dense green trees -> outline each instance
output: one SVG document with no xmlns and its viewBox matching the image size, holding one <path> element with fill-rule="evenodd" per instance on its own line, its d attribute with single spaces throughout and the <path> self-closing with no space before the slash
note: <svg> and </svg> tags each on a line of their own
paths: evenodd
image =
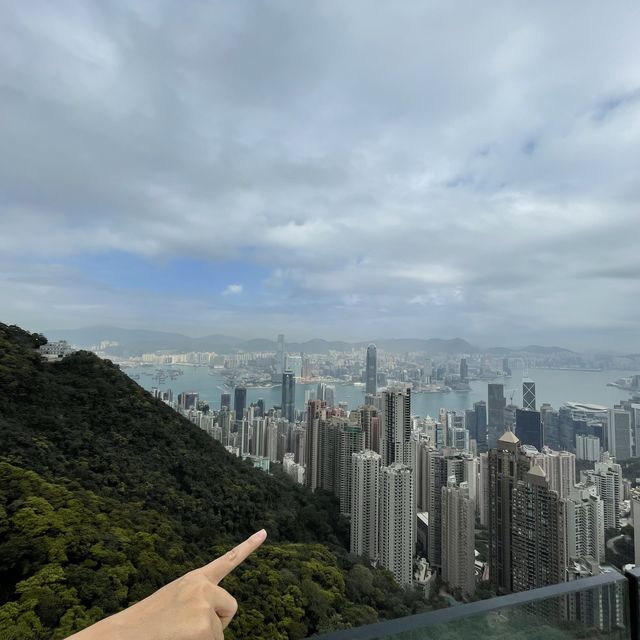
<svg viewBox="0 0 640 640">
<path fill-rule="evenodd" d="M 195 566 L 200 566 L 262 526 L 269 531 L 269 543 L 223 583 L 239 600 L 241 607 L 227 635 L 231 638 L 293 639 L 340 627 L 353 626 L 425 609 L 421 596 L 398 589 L 388 572 L 371 570 L 346 554 L 348 528 L 332 495 L 310 493 L 279 474 L 272 478 L 228 455 L 218 443 L 140 388 L 114 365 L 83 351 L 55 362 L 44 362 L 34 349 L 43 342 L 43 337 L 0 324 L 0 636 L 3 640 L 61 638 L 136 601 Z"/>
</svg>

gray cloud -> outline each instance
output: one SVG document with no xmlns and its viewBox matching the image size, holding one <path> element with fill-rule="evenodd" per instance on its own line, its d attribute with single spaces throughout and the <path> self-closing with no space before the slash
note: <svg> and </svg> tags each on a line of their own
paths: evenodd
<svg viewBox="0 0 640 640">
<path fill-rule="evenodd" d="M 98 292 L 81 274 L 49 267 L 88 254 L 122 250 L 151 259 L 194 257 L 213 261 L 248 260 L 269 272 L 261 295 L 248 302 L 246 293 L 198 306 L 198 323 L 171 316 L 172 328 L 197 331 L 217 322 L 248 330 L 298 327 L 301 332 L 331 335 L 463 335 L 480 341 L 546 339 L 567 335 L 573 344 L 589 342 L 593 335 L 614 345 L 629 340 L 629 331 L 640 311 L 638 279 L 619 275 L 637 272 L 638 257 L 633 229 L 640 217 L 637 169 L 640 164 L 640 42 L 637 37 L 640 9 L 630 4 L 613 7 L 579 3 L 478 3 L 414 2 L 372 5 L 364 2 L 186 3 L 5 3 L 0 31 L 0 251 L 5 257 L 0 282 L 0 311 L 20 321 L 36 322 L 43 303 L 55 308 L 56 324 L 81 325 L 109 313 L 114 323 L 157 323 L 155 311 L 169 302 L 148 292 L 143 306 L 128 288 Z M 194 302 L 176 294 L 176 308 Z"/>
</svg>

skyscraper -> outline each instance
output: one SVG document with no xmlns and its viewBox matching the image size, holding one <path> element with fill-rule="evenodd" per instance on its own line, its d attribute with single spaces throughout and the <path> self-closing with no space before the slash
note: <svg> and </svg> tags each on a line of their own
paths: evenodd
<svg viewBox="0 0 640 640">
<path fill-rule="evenodd" d="M 475 424 L 468 428 L 470 432 L 470 438 L 475 439 L 477 444 L 477 453 L 483 453 L 487 451 L 487 405 L 485 401 L 479 401 L 474 403 L 473 408 L 475 416 Z"/>
<path fill-rule="evenodd" d="M 504 394 L 504 385 L 496 383 L 488 383 L 488 402 L 487 406 L 488 414 L 488 447 L 491 449 L 496 447 L 498 439 L 504 433 L 504 410 L 506 406 L 506 400 Z"/>
<path fill-rule="evenodd" d="M 462 358 L 460 362 L 460 370 L 459 372 L 461 381 L 464 382 L 468 381 L 468 366 L 466 358 Z"/>
<path fill-rule="evenodd" d="M 246 406 L 246 398 L 247 392 L 245 387 L 236 387 L 234 393 L 234 405 L 235 417 L 236 421 L 242 421 L 244 414 Z"/>
<path fill-rule="evenodd" d="M 535 382 L 526 378 L 523 382 L 522 390 L 523 398 L 523 409 L 532 411 L 536 411 L 536 397 Z"/>
<path fill-rule="evenodd" d="M 464 482 L 458 484 L 454 475 L 448 479 L 446 487 L 442 487 L 442 526 L 441 530 L 442 548 L 442 577 L 452 589 L 458 588 L 467 596 L 473 595 L 475 591 L 475 555 L 474 551 L 475 513 L 475 503 L 469 496 L 468 484 Z"/>
<path fill-rule="evenodd" d="M 543 436 L 540 412 L 533 410 L 518 409 L 516 411 L 516 426 L 515 431 L 522 444 L 526 444 L 531 445 L 541 450 L 543 446 Z"/>
<path fill-rule="evenodd" d="M 413 556 L 416 522 L 413 476 L 411 469 L 405 465 L 395 462 L 381 470 L 380 564 L 385 568 L 392 572 L 397 582 L 404 586 L 411 586 L 413 581 Z"/>
<path fill-rule="evenodd" d="M 295 422 L 295 378 L 293 372 L 289 371 L 285 371 L 282 375 L 282 416 L 290 422 Z"/>
<path fill-rule="evenodd" d="M 380 455 L 370 450 L 352 454 L 351 509 L 350 552 L 358 556 L 365 557 L 372 561 L 378 558 L 379 550 L 379 513 L 380 467 L 381 459 Z"/>
<path fill-rule="evenodd" d="M 377 391 L 377 350 L 375 344 L 371 344 L 367 347 L 366 356 L 366 382 L 365 393 L 367 394 L 376 395 Z"/>
<path fill-rule="evenodd" d="M 285 338 L 283 334 L 279 334 L 277 338 L 276 364 L 276 374 L 279 375 L 283 374 L 286 368 Z"/>
<path fill-rule="evenodd" d="M 395 462 L 408 465 L 410 456 L 409 445 L 411 433 L 411 388 L 404 389 L 393 389 L 385 391 L 383 398 L 382 433 L 381 452 L 383 466 L 387 467 Z"/>
<path fill-rule="evenodd" d="M 222 393 L 221 396 L 221 409 L 222 409 L 226 408 L 230 410 L 231 406 L 231 397 L 230 393 Z"/>
<path fill-rule="evenodd" d="M 632 457 L 632 434 L 631 413 L 623 409 L 615 408 L 609 410 L 609 416 L 607 436 L 608 442 L 608 450 L 611 455 L 615 457 L 617 462 L 626 461 Z"/>
<path fill-rule="evenodd" d="M 554 584 L 565 581 L 566 559 L 565 521 L 563 505 L 557 493 L 550 490 L 543 470 L 535 464 L 514 486 L 512 500 L 512 527 L 511 536 L 512 588 L 513 592 L 524 591 Z"/>
<path fill-rule="evenodd" d="M 490 578 L 498 593 L 510 593 L 512 589 L 511 557 L 512 515 L 512 494 L 516 483 L 529 467 L 529 462 L 519 451 L 520 442 L 514 433 L 506 431 L 499 440 L 495 448 L 491 448 L 488 453 L 489 477 L 488 495 L 489 499 L 488 511 L 489 519 L 489 568 Z"/>
</svg>

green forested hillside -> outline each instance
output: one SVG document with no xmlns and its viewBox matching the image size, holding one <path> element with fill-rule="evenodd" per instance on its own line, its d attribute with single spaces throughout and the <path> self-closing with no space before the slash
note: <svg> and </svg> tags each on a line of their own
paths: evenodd
<svg viewBox="0 0 640 640">
<path fill-rule="evenodd" d="M 300 639 L 319 631 L 361 624 L 380 618 L 407 614 L 424 607 L 418 598 L 397 588 L 389 573 L 369 569 L 346 555 L 348 528 L 332 496 L 312 494 L 285 478 L 268 476 L 226 453 L 218 443 L 136 385 L 115 366 L 83 351 L 56 362 L 44 362 L 34 350 L 42 338 L 0 323 L 0 639 L 62 638 L 95 620 L 131 604 L 186 571 L 209 560 L 263 526 L 269 533 L 268 545 L 223 583 L 240 601 L 240 610 L 226 636 L 230 638 Z"/>
</svg>

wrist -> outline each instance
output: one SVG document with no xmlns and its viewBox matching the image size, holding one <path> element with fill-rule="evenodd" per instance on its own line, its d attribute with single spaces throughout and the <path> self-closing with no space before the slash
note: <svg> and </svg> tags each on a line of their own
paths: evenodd
<svg viewBox="0 0 640 640">
<path fill-rule="evenodd" d="M 121 612 L 101 620 L 77 633 L 67 638 L 67 640 L 126 640 L 123 626 Z"/>
</svg>

